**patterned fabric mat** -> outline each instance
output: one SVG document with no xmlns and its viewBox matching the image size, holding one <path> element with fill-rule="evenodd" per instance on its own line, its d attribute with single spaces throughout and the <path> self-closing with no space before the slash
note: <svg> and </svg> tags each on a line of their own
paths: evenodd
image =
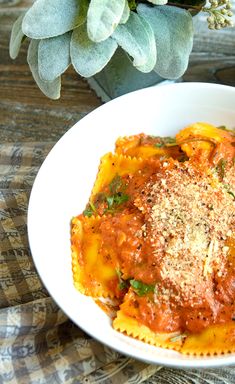
<svg viewBox="0 0 235 384">
<path fill-rule="evenodd" d="M 129 382 L 140 383 L 155 373 L 160 368 L 142 363 L 123 356 L 92 339 L 71 322 L 57 306 L 49 296 L 38 276 L 31 257 L 27 237 L 27 208 L 31 187 L 40 165 L 48 152 L 52 148 L 52 143 L 41 144 L 37 143 L 23 144 L 5 144 L 0 146 L 0 292 L 0 383 L 73 383 L 125 383 Z"/>
<path fill-rule="evenodd" d="M 102 383 L 107 384 L 142 383 L 183 383 L 187 384 L 194 383 L 235 383 L 235 368 L 226 368 L 214 370 L 192 370 L 188 371 L 165 368 L 146 364 L 121 355 L 115 351 L 108 348 L 88 336 L 70 321 L 49 296 L 42 284 L 35 269 L 29 249 L 27 235 L 27 208 L 31 187 L 40 165 L 54 143 L 16 143 L 0 145 L 0 383 L 18 384 L 25 383 L 42 384 L 73 383 Z"/>
</svg>

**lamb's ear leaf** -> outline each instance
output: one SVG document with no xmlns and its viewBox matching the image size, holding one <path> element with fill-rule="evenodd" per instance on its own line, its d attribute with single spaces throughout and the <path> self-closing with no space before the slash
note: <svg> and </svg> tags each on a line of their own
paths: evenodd
<svg viewBox="0 0 235 384">
<path fill-rule="evenodd" d="M 60 97 L 61 81 L 60 77 L 59 77 L 52 81 L 44 81 L 40 78 L 38 70 L 38 52 L 39 40 L 36 40 L 32 39 L 29 45 L 28 50 L 27 60 L 31 71 L 35 81 L 42 92 L 48 97 L 52 99 L 57 99 Z"/>
<path fill-rule="evenodd" d="M 124 9 L 125 5 L 125 0 L 91 0 L 89 6 L 87 17 L 87 27 L 88 35 L 91 40 L 95 42 L 100 42 L 106 40 L 113 32 L 119 23 L 123 14 Z"/>
<path fill-rule="evenodd" d="M 70 49 L 71 31 L 64 34 L 56 37 L 41 40 L 39 44 L 38 51 L 38 66 L 40 78 L 45 81 L 53 81 L 58 77 L 67 69 L 71 62 L 70 57 Z"/>
<path fill-rule="evenodd" d="M 12 27 L 10 39 L 9 49 L 9 53 L 11 58 L 14 59 L 18 56 L 20 50 L 21 44 L 24 38 L 24 34 L 22 30 L 22 22 L 25 15 L 25 13 L 22 13 L 14 23 Z"/>
<path fill-rule="evenodd" d="M 85 22 L 88 7 L 89 3 L 88 0 L 41 0 L 37 0 L 26 13 L 22 25 L 23 33 L 29 37 L 35 39 L 42 39 L 61 35 L 75 28 Z"/>
<path fill-rule="evenodd" d="M 192 50 L 193 42 L 193 26 L 192 17 L 188 11 L 172 6 L 157 6 L 153 7 L 145 4 L 139 4 L 137 8 L 138 14 L 145 18 L 151 26 L 154 32 L 157 50 L 158 55 L 156 65 L 154 69 L 161 77 L 171 79 L 176 79 L 183 75 L 187 68 L 188 64 L 189 56 Z"/>
<path fill-rule="evenodd" d="M 151 27 L 146 19 L 139 15 L 131 11 L 128 21 L 124 24 L 119 24 L 112 36 L 117 42 L 133 59 L 133 65 L 138 69 L 143 72 L 150 72 L 154 68 L 156 61 L 156 46 L 153 32 Z"/>
<path fill-rule="evenodd" d="M 77 72 L 82 76 L 86 77 L 90 77 L 101 71 L 109 61 L 113 55 L 117 48 L 117 43 L 111 37 L 100 43 L 96 43 L 90 40 L 88 36 L 87 31 L 85 24 L 73 30 L 71 41 L 71 60 L 74 67 Z"/>
<path fill-rule="evenodd" d="M 130 10 L 129 5 L 127 0 L 125 0 L 125 4 L 122 16 L 120 20 L 121 25 L 122 24 L 125 24 L 129 18 L 130 14 Z"/>
</svg>

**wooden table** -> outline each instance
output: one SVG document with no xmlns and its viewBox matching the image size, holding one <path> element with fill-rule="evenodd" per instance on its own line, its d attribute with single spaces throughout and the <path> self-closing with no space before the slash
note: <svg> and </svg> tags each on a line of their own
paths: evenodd
<svg viewBox="0 0 235 384">
<path fill-rule="evenodd" d="M 46 98 L 37 87 L 32 77 L 26 62 L 26 49 L 24 45 L 18 58 L 14 62 L 9 58 L 8 49 L 10 32 L 13 23 L 23 9 L 28 7 L 32 2 L 31 0 L 0 0 L 0 143 L 19 142 L 54 142 L 77 121 L 102 103 L 93 91 L 89 89 L 88 84 L 71 69 L 64 74 L 62 80 L 62 98 L 57 101 L 52 101 Z M 189 67 L 184 76 L 185 81 L 192 81 L 215 82 L 235 86 L 235 28 L 218 31 L 209 31 L 206 24 L 200 21 L 204 16 L 194 17 L 195 31 L 194 49 L 190 59 Z M 217 376 L 218 383 L 235 384 L 234 370 L 226 368 L 218 370 L 210 369 L 205 371 L 199 370 L 184 371 L 167 368 L 163 368 L 151 378 L 148 379 L 148 383 L 172 383 L 214 383 Z"/>
<path fill-rule="evenodd" d="M 33 139 L 50 140 L 55 140 L 59 137 L 78 120 L 86 114 L 101 104 L 101 100 L 89 88 L 85 80 L 81 79 L 71 68 L 63 75 L 62 84 L 62 98 L 58 101 L 50 101 L 40 92 L 31 76 L 26 60 L 26 46 L 23 47 L 18 58 L 14 62 L 9 58 L 8 49 L 10 32 L 12 24 L 23 8 L 27 8 L 33 0 L 0 0 L 0 77 L 1 81 L 0 94 L 0 141 L 7 141 L 24 140 L 29 141 Z M 235 28 L 217 31 L 208 30 L 206 22 L 200 22 L 201 15 L 195 18 L 195 36 L 193 52 L 191 56 L 189 68 L 184 77 L 185 81 L 217 82 L 224 84 L 235 85 Z"/>
</svg>

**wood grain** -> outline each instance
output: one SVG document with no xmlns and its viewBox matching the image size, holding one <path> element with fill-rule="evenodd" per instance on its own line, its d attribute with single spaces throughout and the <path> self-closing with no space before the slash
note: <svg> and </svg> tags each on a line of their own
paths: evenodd
<svg viewBox="0 0 235 384">
<path fill-rule="evenodd" d="M 9 58 L 9 41 L 11 28 L 14 21 L 19 16 L 23 9 L 29 5 L 32 1 L 26 0 L 24 1 L 5 1 L 0 3 L 0 77 L 1 81 L 0 94 L 0 141 L 3 142 L 24 140 L 29 141 L 43 140 L 41 141 L 55 141 L 77 121 L 82 117 L 100 105 L 101 101 L 89 87 L 86 81 L 83 79 L 71 68 L 62 76 L 62 85 L 61 98 L 56 101 L 51 100 L 45 97 L 38 88 L 33 79 L 26 60 L 27 48 L 27 42 L 23 44 L 19 57 L 14 61 Z"/>
<path fill-rule="evenodd" d="M 229 28 L 217 31 L 207 29 L 206 17 L 199 14 L 194 19 L 195 36 L 194 41 L 193 51 L 191 55 L 188 69 L 184 76 L 184 81 L 193 81 L 212 82 L 235 86 L 235 28 Z"/>
<path fill-rule="evenodd" d="M 32 4 L 32 0 L 0 0 L 0 76 L 1 80 L 0 95 L 0 141 L 33 140 L 55 140 L 83 116 L 101 104 L 101 101 L 89 87 L 86 81 L 80 77 L 71 68 L 62 76 L 62 95 L 60 100 L 54 101 L 47 99 L 36 86 L 26 62 L 27 42 L 23 46 L 18 58 L 14 61 L 9 58 L 8 47 L 11 28 L 16 18 Z M 224 84 L 235 85 L 235 29 L 228 29 L 221 31 L 209 31 L 204 17 L 199 15 L 194 18 L 195 33 L 194 48 L 190 60 L 189 67 L 184 77 L 185 81 L 217 82 Z"/>
</svg>

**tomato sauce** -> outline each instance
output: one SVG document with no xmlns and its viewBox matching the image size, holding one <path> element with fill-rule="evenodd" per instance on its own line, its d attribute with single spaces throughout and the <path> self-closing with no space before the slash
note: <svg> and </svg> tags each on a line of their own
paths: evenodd
<svg viewBox="0 0 235 384">
<path fill-rule="evenodd" d="M 178 136 L 178 140 L 182 142 L 182 147 L 170 140 L 151 137 L 143 134 L 118 140 L 116 146 L 117 153 L 129 156 L 144 156 L 149 159 L 142 168 L 134 172 L 115 176 L 112 186 L 106 184 L 93 199 L 96 215 L 100 216 L 99 235 L 102 240 L 99 251 L 104 257 L 110 249 L 114 249 L 113 268 L 119 268 L 118 275 L 109 281 L 109 290 L 115 292 L 120 299 L 120 308 L 123 313 L 156 332 L 198 333 L 212 324 L 224 324 L 235 320 L 235 242 L 234 231 L 235 219 L 234 204 L 235 194 L 234 161 L 235 155 L 234 136 L 227 132 L 222 134 L 220 139 L 218 130 L 213 134 L 220 142 L 216 144 L 205 129 L 205 138 L 185 132 Z"/>
</svg>

